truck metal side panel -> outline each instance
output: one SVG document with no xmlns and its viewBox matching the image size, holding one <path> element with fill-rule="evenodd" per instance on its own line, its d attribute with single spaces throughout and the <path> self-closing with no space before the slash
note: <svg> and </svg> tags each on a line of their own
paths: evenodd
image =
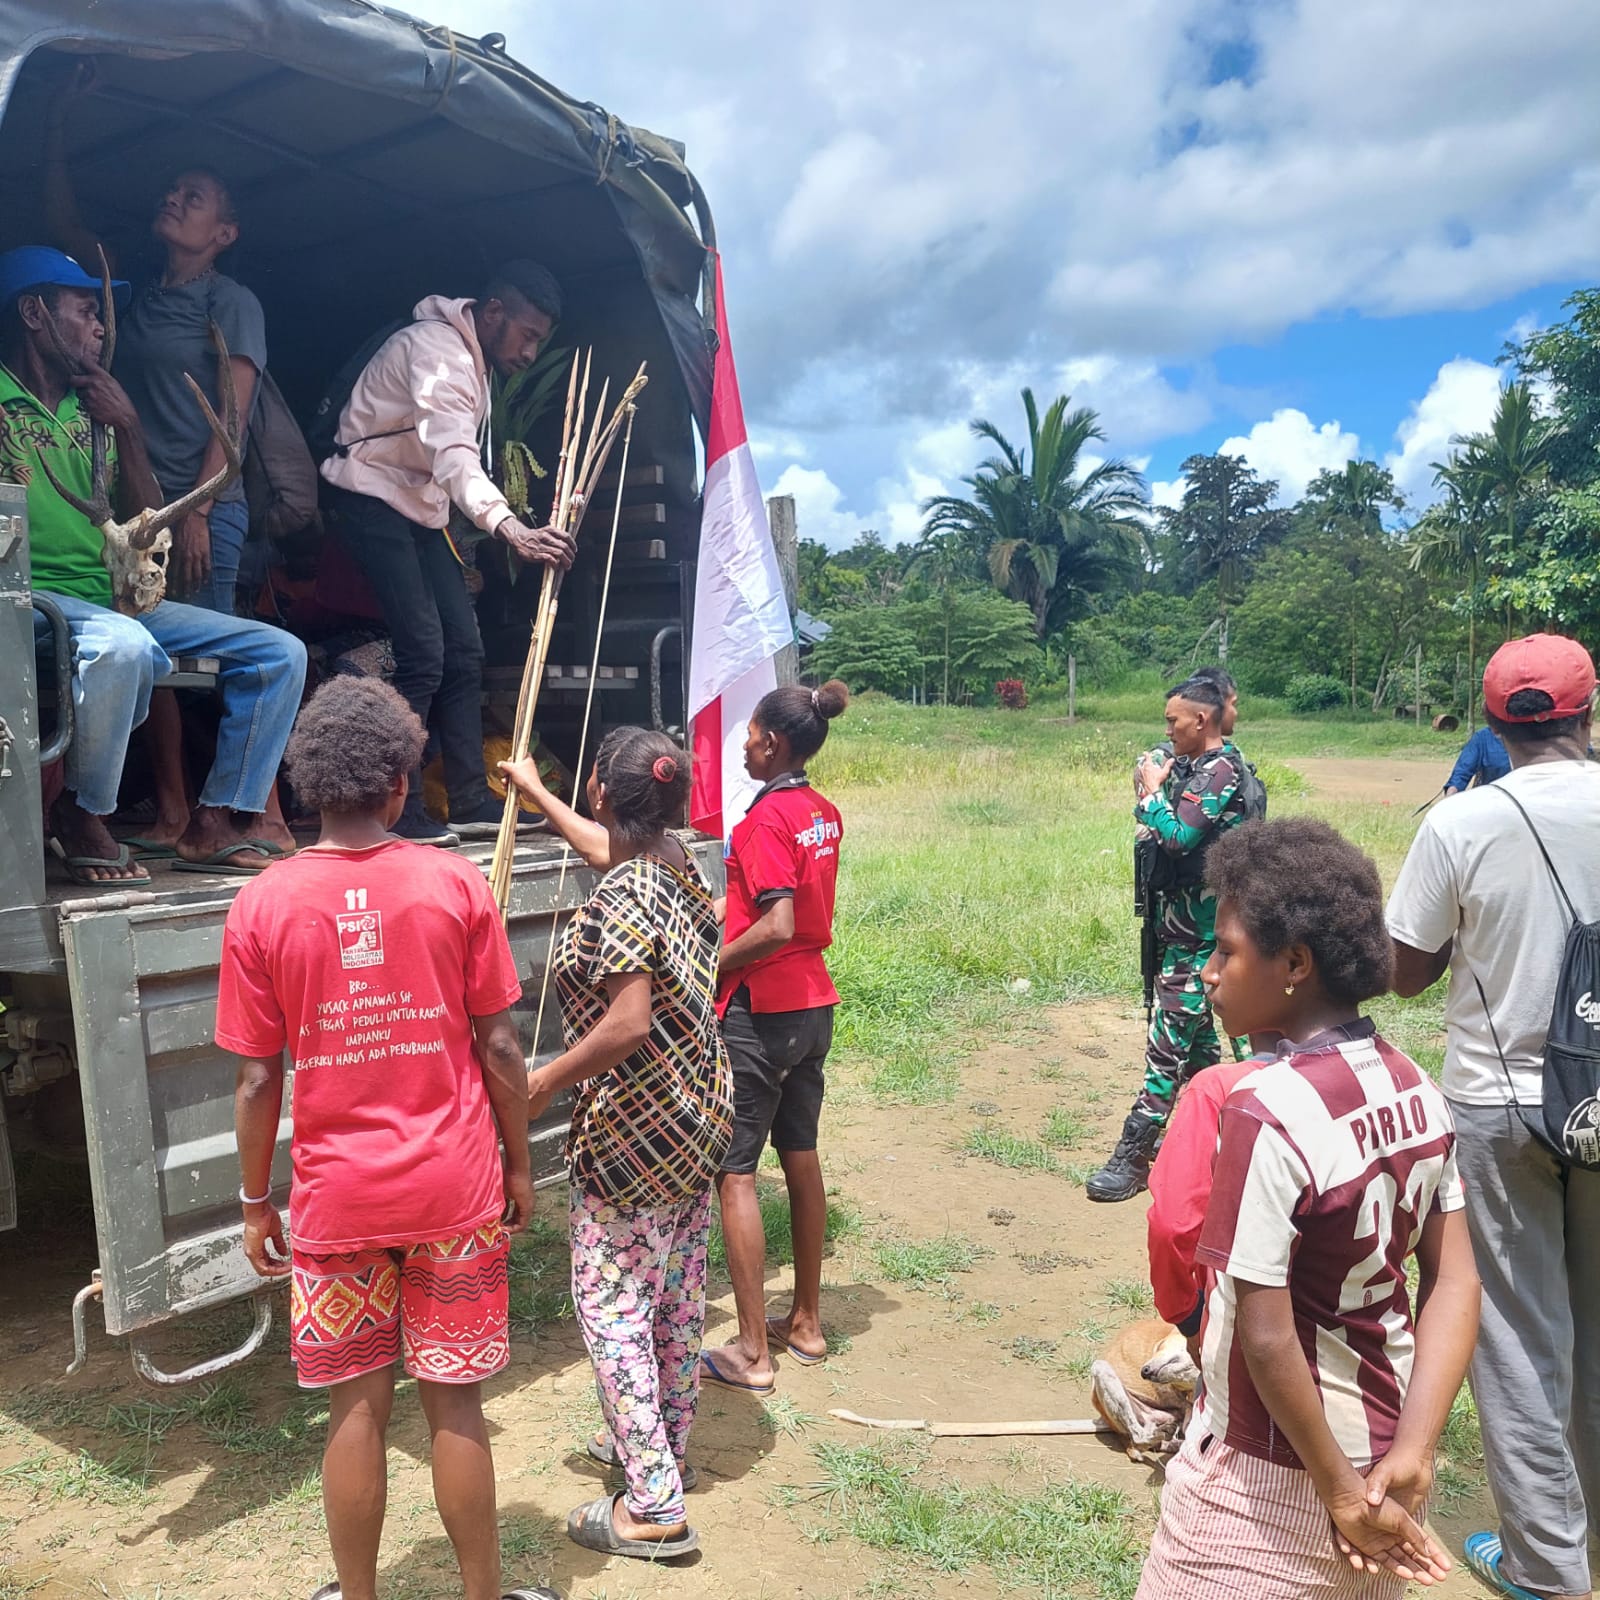
<svg viewBox="0 0 1600 1600">
<path fill-rule="evenodd" d="M 102 910 L 80 900 L 61 917 L 91 1163 L 107 1332 L 132 1334 L 172 1318 L 256 1292 L 262 1287 L 239 1248 L 238 1170 L 233 1128 L 234 1059 L 213 1045 L 221 935 L 231 896 L 220 892 L 214 900 Z M 563 880 L 556 851 L 546 846 L 543 858 L 517 866 L 509 934 L 526 992 L 516 1012 L 525 1053 L 532 1055 L 540 984 L 552 933 L 594 886 L 593 872 L 570 867 Z M 560 1178 L 567 1109 L 563 1103 L 531 1131 L 535 1177 L 544 1183 Z M 289 1178 L 288 1104 L 273 1169 L 275 1195 L 283 1201 Z M 558 1048 L 559 1025 L 553 995 L 546 1006 L 540 1052 Z M 707 876 L 721 883 L 718 845 L 705 841 L 698 848 Z"/>
</svg>

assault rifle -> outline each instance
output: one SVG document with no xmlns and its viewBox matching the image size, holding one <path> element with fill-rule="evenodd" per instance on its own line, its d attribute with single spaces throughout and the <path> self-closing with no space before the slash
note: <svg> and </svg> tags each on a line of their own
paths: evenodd
<svg viewBox="0 0 1600 1600">
<path fill-rule="evenodd" d="M 1153 1020 L 1155 989 L 1161 962 L 1161 928 L 1164 894 L 1172 881 L 1172 864 L 1157 838 L 1147 828 L 1139 828 L 1134 845 L 1134 915 L 1141 920 L 1140 960 L 1147 1028 Z M 1187 777 L 1191 763 L 1187 757 L 1178 757 L 1174 763 L 1173 777 L 1181 784 Z M 1160 746 L 1157 751 L 1170 750 L 1170 746 Z"/>
<path fill-rule="evenodd" d="M 1134 914 L 1141 920 L 1140 943 L 1140 965 L 1147 1030 L 1153 1019 L 1156 980 L 1160 969 L 1161 892 L 1153 886 L 1152 879 L 1160 851 L 1159 842 L 1153 837 L 1136 838 L 1134 846 Z"/>
</svg>

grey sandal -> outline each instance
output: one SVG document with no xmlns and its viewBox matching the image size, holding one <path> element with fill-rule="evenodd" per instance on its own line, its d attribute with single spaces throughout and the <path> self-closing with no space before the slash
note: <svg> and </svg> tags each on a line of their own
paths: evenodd
<svg viewBox="0 0 1600 1600">
<path fill-rule="evenodd" d="M 623 1538 L 616 1533 L 613 1517 L 615 1498 L 607 1495 L 574 1509 L 568 1516 L 567 1535 L 575 1544 L 599 1553 L 652 1561 L 668 1560 L 690 1554 L 698 1548 L 698 1532 L 690 1526 L 678 1538 L 663 1540 L 638 1540 Z"/>
<path fill-rule="evenodd" d="M 619 1464 L 613 1440 L 609 1437 L 591 1436 L 588 1442 L 587 1452 L 591 1459 L 608 1467 L 615 1467 Z M 685 1461 L 678 1464 L 682 1485 L 686 1493 L 694 1490 L 698 1483 L 698 1474 L 696 1469 Z"/>
</svg>

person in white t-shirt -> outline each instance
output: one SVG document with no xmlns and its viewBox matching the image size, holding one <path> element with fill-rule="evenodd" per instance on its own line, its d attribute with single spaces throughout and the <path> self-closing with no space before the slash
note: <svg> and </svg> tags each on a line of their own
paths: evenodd
<svg viewBox="0 0 1600 1600">
<path fill-rule="evenodd" d="M 1541 1104 L 1543 1053 L 1570 917 L 1533 834 L 1535 830 L 1579 916 L 1600 918 L 1600 768 L 1586 760 L 1597 680 L 1590 655 L 1573 639 L 1538 634 L 1504 644 L 1487 665 L 1483 682 L 1486 719 L 1505 744 L 1512 770 L 1496 784 L 1463 793 L 1425 816 L 1386 910 L 1395 952 L 1394 988 L 1402 997 L 1421 993 L 1450 968 L 1443 1089 L 1454 1115 L 1469 1224 L 1483 1287 L 1482 1327 L 1470 1374 L 1500 1531 L 1474 1534 L 1465 1543 L 1470 1565 L 1508 1596 L 1588 1597 L 1592 1588 L 1586 1542 L 1600 1510 L 1600 1174 L 1561 1165 L 1528 1133 L 1519 1110 Z"/>
</svg>

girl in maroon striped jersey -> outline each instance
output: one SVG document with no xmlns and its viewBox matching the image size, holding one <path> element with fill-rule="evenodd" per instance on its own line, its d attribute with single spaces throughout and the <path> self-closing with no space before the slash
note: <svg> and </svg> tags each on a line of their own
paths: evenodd
<svg viewBox="0 0 1600 1600">
<path fill-rule="evenodd" d="M 1437 1583 L 1452 1563 L 1422 1526 L 1436 1441 L 1463 1380 L 1476 1332 L 1479 1290 L 1464 1221 L 1449 1109 L 1431 1081 L 1359 1014 L 1362 1002 L 1387 990 L 1392 962 L 1378 871 L 1369 858 L 1320 821 L 1293 819 L 1248 824 L 1216 842 L 1207 863 L 1207 888 L 1218 896 L 1217 947 L 1202 973 L 1214 1009 L 1230 1035 L 1280 1033 L 1278 1056 L 1239 1082 L 1223 1108 L 1210 1203 L 1195 1260 L 1212 1273 L 1203 1338 L 1203 1387 L 1183 1449 L 1169 1467 L 1159 1523 L 1138 1600 L 1228 1596 L 1400 1600 L 1407 1582 Z M 1407 1293 L 1406 1262 L 1415 1253 L 1421 1272 L 1415 1319 Z"/>
</svg>

